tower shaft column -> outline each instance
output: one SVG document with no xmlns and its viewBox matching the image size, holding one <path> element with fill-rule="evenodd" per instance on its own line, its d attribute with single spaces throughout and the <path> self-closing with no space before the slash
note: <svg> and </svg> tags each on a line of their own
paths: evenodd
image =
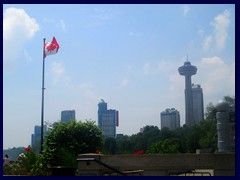
<svg viewBox="0 0 240 180">
<path fill-rule="evenodd" d="M 193 110 L 193 101 L 192 96 L 191 77 L 190 75 L 186 75 L 185 78 L 185 111 L 186 121 L 186 125 L 190 126 L 194 125 Z"/>
</svg>

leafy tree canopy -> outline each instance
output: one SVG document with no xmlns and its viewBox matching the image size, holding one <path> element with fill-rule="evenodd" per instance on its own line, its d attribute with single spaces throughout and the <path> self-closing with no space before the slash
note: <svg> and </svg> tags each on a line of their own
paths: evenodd
<svg viewBox="0 0 240 180">
<path fill-rule="evenodd" d="M 82 122 L 72 121 L 68 123 L 63 123 L 61 122 L 55 123 L 50 133 L 46 138 L 46 145 L 45 143 L 46 148 L 43 153 L 46 161 L 46 163 L 50 163 L 52 165 L 70 165 L 73 161 L 75 162 L 78 154 L 85 153 L 94 153 L 102 144 L 102 136 L 103 138 L 102 131 L 92 121 Z"/>
</svg>

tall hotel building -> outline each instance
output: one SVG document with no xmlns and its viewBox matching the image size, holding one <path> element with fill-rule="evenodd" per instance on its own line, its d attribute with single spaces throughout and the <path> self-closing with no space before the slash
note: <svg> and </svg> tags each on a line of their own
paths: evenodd
<svg viewBox="0 0 240 180">
<path fill-rule="evenodd" d="M 172 109 L 167 109 L 164 111 L 160 113 L 161 119 L 161 129 L 165 127 L 169 128 L 169 130 L 174 130 L 180 127 L 180 116 L 179 111 L 178 111 L 174 108 L 170 108 Z"/>
<path fill-rule="evenodd" d="M 107 108 L 107 104 L 104 100 L 100 100 L 102 101 L 98 104 L 98 127 L 103 131 L 105 139 L 106 138 L 110 137 L 115 138 L 116 136 L 116 126 L 120 125 L 119 124 L 119 118 L 118 111 L 110 109 L 109 111 Z"/>
<path fill-rule="evenodd" d="M 192 90 L 193 102 L 193 106 L 194 122 L 195 124 L 199 124 L 204 118 L 204 113 L 203 96 L 203 92 L 201 86 L 198 84 L 194 85 L 193 83 L 192 86 Z"/>
<path fill-rule="evenodd" d="M 75 120 L 75 110 L 65 110 L 61 112 L 61 122 L 63 122 L 67 123 L 71 121 L 71 120 Z"/>
</svg>

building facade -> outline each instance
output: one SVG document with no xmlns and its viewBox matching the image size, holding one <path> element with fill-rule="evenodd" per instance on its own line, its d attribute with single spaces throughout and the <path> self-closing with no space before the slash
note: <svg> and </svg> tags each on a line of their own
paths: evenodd
<svg viewBox="0 0 240 180">
<path fill-rule="evenodd" d="M 34 134 L 32 134 L 31 139 L 31 145 L 34 146 L 37 142 L 40 146 L 41 134 L 41 126 L 37 126 L 37 124 L 34 128 Z M 43 134 L 46 134 L 47 132 L 47 127 L 48 126 L 44 125 L 43 130 Z"/>
<path fill-rule="evenodd" d="M 116 136 L 116 126 L 120 125 L 119 124 L 119 115 L 117 110 L 111 110 L 113 109 L 108 110 L 107 108 L 107 104 L 104 100 L 100 100 L 102 101 L 98 104 L 98 127 L 103 131 L 105 139 L 106 138 L 110 137 L 115 138 Z"/>
<path fill-rule="evenodd" d="M 204 118 L 204 111 L 203 96 L 203 92 L 201 86 L 199 84 L 193 85 L 195 84 L 192 84 L 192 88 L 193 104 L 194 124 L 199 124 Z"/>
<path fill-rule="evenodd" d="M 71 120 L 75 120 L 75 110 L 65 110 L 61 112 L 61 122 L 63 122 L 67 123 L 71 121 Z"/>
<path fill-rule="evenodd" d="M 170 108 L 172 109 L 167 109 L 164 111 L 160 113 L 161 121 L 161 129 L 165 127 L 169 128 L 169 130 L 174 130 L 180 127 L 180 116 L 179 111 L 178 111 L 174 108 Z"/>
</svg>

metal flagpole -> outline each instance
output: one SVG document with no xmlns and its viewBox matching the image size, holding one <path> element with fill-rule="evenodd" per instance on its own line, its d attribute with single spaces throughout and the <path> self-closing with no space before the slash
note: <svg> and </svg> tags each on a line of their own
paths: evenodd
<svg viewBox="0 0 240 180">
<path fill-rule="evenodd" d="M 45 59 L 44 55 L 45 47 L 44 48 L 46 38 L 43 38 L 43 66 L 42 81 L 42 101 L 41 116 L 41 148 L 40 152 L 42 152 L 43 148 L 43 128 L 44 122 L 43 124 L 44 120 L 44 89 L 45 91 L 44 84 L 44 79 L 45 63 Z"/>
</svg>

